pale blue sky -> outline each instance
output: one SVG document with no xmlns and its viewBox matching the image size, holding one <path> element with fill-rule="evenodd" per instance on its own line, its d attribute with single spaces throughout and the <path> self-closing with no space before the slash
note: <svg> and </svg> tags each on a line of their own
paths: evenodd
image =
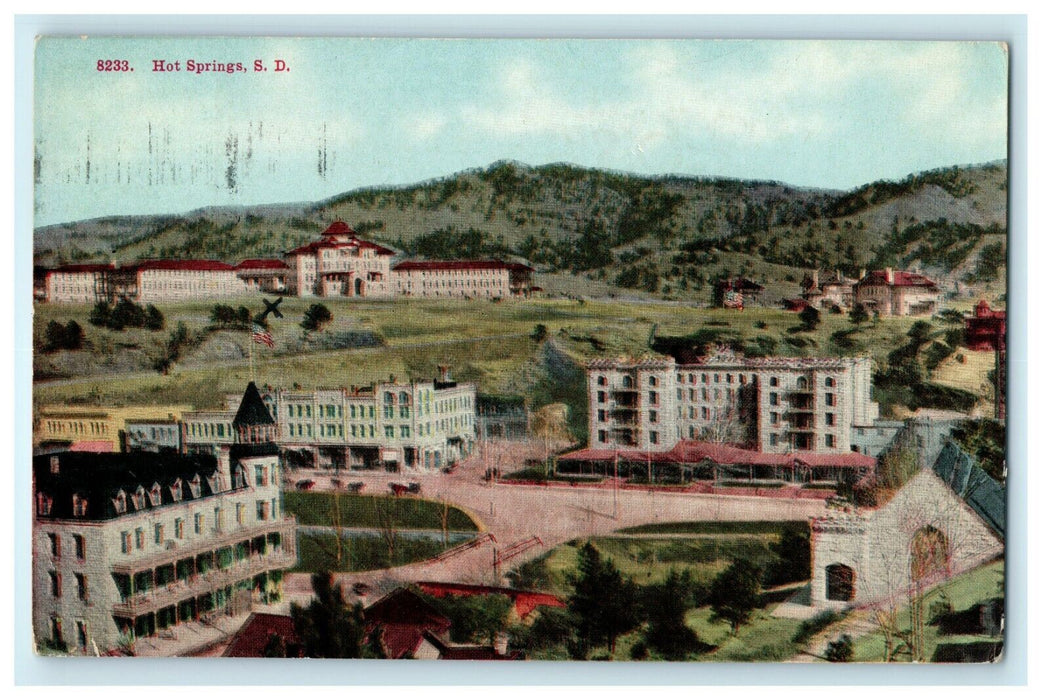
<svg viewBox="0 0 1049 700">
<path fill-rule="evenodd" d="M 203 206 L 315 200 L 362 186 L 410 183 L 509 158 L 535 165 L 560 161 L 645 174 L 673 173 L 778 180 L 797 185 L 848 188 L 925 169 L 1007 157 L 1007 54 L 995 43 L 923 42 L 504 40 L 220 39 L 41 39 L 36 54 L 35 140 L 39 163 L 36 203 L 36 225 L 107 215 L 176 213 Z M 243 62 L 249 73 L 192 75 L 185 72 L 185 60 Z M 129 60 L 133 73 L 99 73 L 95 62 L 103 58 Z M 183 73 L 152 73 L 153 59 L 182 62 Z M 268 73 L 249 72 L 256 57 L 271 65 Z M 271 60 L 285 59 L 291 71 L 274 74 Z"/>
</svg>

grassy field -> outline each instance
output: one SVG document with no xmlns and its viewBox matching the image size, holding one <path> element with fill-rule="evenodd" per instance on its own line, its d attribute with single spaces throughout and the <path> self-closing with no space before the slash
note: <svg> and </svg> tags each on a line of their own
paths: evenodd
<svg viewBox="0 0 1049 700">
<path fill-rule="evenodd" d="M 367 571 L 398 566 L 428 559 L 455 545 L 454 543 L 445 544 L 439 539 L 422 539 L 399 537 L 395 538 L 391 557 L 389 544 L 382 537 L 362 536 L 344 537 L 341 560 L 337 555 L 336 538 L 334 534 L 300 532 L 298 543 L 298 562 L 292 572 L 344 571 Z"/>
<path fill-rule="evenodd" d="M 443 503 L 418 498 L 348 494 L 337 494 L 340 513 L 340 526 L 347 528 L 379 528 L 386 522 L 397 528 L 442 530 Z M 287 492 L 285 496 L 285 510 L 296 517 L 299 525 L 333 527 L 333 511 L 336 494 L 326 493 Z M 453 506 L 448 506 L 447 529 L 451 531 L 478 531 L 478 526 L 468 514 Z"/>
<path fill-rule="evenodd" d="M 936 625 L 932 624 L 933 612 L 930 608 L 931 603 L 938 600 L 947 600 L 954 611 L 964 611 L 979 602 L 1003 596 L 1001 585 L 1004 580 L 1004 561 L 996 561 L 961 575 L 928 593 L 926 606 L 925 657 L 930 660 L 938 645 L 944 643 L 965 643 L 975 641 L 990 641 L 1001 638 L 943 634 Z M 854 640 L 854 661 L 880 662 L 884 660 L 884 637 L 875 633 Z M 901 615 L 901 631 L 906 632 L 910 629 L 906 622 L 906 610 Z"/>
<path fill-rule="evenodd" d="M 789 332 L 799 324 L 796 314 L 774 309 L 699 309 L 689 305 L 644 302 L 536 300 L 496 303 L 480 301 L 420 301 L 356 302 L 326 299 L 335 319 L 326 331 L 303 341 L 299 320 L 310 299 L 287 298 L 282 306 L 286 318 L 272 323 L 276 347 L 254 353 L 259 380 L 278 385 L 324 386 L 364 384 L 396 374 L 427 378 L 436 373 L 438 364 L 449 363 L 458 379 L 477 382 L 484 393 L 507 393 L 527 379 L 527 363 L 536 359 L 538 344 L 527 337 L 540 324 L 546 326 L 550 337 L 571 357 L 579 362 L 594 357 L 644 352 L 653 328 L 661 335 L 684 335 L 704 330 L 748 343 L 764 335 L 776 341 L 775 352 L 790 355 L 849 355 L 863 351 L 883 360 L 891 349 L 903 344 L 912 320 L 891 318 L 863 326 L 852 337 L 855 347 L 843 348 L 830 337 L 834 332 L 853 328 L 845 316 L 826 314 L 815 332 Z M 91 327 L 87 322 L 88 306 L 37 305 L 33 329 L 38 348 L 47 322 L 75 319 L 86 329 L 87 350 L 36 356 L 35 370 L 42 375 L 58 377 L 75 365 L 75 376 L 102 375 L 99 380 L 81 379 L 69 384 L 36 387 L 40 400 L 136 403 L 151 400 L 152 394 L 163 394 L 167 403 L 176 396 L 205 407 L 218 405 L 224 393 L 241 387 L 248 374 L 247 333 L 222 332 L 226 350 L 211 359 L 197 357 L 190 348 L 169 375 L 159 375 L 139 360 L 157 355 L 165 344 L 170 331 L 180 320 L 194 333 L 208 328 L 211 303 L 160 304 L 167 321 L 166 331 L 112 331 Z M 371 348 L 338 348 L 340 333 L 373 332 L 385 345 Z M 130 357 L 123 365 L 113 362 L 116 354 Z M 232 300 L 233 305 L 243 302 L 259 306 L 254 300 Z"/>
</svg>

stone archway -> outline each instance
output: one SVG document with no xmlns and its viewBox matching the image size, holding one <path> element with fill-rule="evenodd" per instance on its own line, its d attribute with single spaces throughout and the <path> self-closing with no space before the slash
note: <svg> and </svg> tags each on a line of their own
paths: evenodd
<svg viewBox="0 0 1049 700">
<path fill-rule="evenodd" d="M 915 533 L 911 541 L 910 550 L 911 580 L 917 582 L 944 576 L 949 573 L 949 540 L 945 534 L 931 525 L 926 525 Z"/>
<path fill-rule="evenodd" d="M 856 578 L 854 569 L 844 564 L 836 563 L 826 567 L 825 571 L 826 577 L 826 599 L 832 601 L 851 601 L 855 599 L 855 592 Z"/>
</svg>

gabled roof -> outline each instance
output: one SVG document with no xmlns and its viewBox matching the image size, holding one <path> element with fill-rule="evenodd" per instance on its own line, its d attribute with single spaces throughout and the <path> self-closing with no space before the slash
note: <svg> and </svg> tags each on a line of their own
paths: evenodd
<svg viewBox="0 0 1049 700">
<path fill-rule="evenodd" d="M 104 264 L 75 264 L 63 265 L 53 269 L 45 271 L 49 274 L 54 273 L 89 273 L 111 271 L 115 269 L 112 263 Z"/>
<path fill-rule="evenodd" d="M 275 425 L 275 421 L 263 401 L 256 385 L 252 380 L 247 386 L 236 414 L 233 421 L 233 426 L 244 426 Z"/>
<path fill-rule="evenodd" d="M 923 275 L 906 271 L 880 269 L 869 272 L 858 284 L 862 286 L 873 286 L 886 285 L 900 287 L 927 287 L 936 288 L 936 284 L 930 279 Z M 890 282 L 888 275 L 891 271 L 892 277 Z"/>
<path fill-rule="evenodd" d="M 504 269 L 512 271 L 535 271 L 531 267 L 522 263 L 508 262 L 493 259 L 491 260 L 462 260 L 440 261 L 406 261 L 398 263 L 392 269 L 396 271 L 439 271 L 494 269 Z"/>
<path fill-rule="evenodd" d="M 234 268 L 238 270 L 253 269 L 289 269 L 289 266 L 281 260 L 277 259 L 248 259 L 238 263 Z"/>
<path fill-rule="evenodd" d="M 971 455 L 962 451 L 956 443 L 949 441 L 944 447 L 932 468 L 935 473 L 963 499 L 966 503 L 999 537 L 1004 538 L 1006 523 L 1006 496 L 1005 487 L 987 474 Z"/>
<path fill-rule="evenodd" d="M 559 607 L 564 608 L 566 604 L 553 594 L 511 588 L 469 584 L 422 581 L 417 584 L 423 592 L 436 597 L 451 595 L 469 596 L 474 595 L 505 595 L 511 599 L 518 617 L 525 618 L 539 606 Z"/>
<path fill-rule="evenodd" d="M 378 627 L 382 630 L 381 642 L 389 658 L 403 658 L 413 656 L 421 643 L 425 634 L 429 632 L 437 636 L 444 635 L 451 628 L 451 621 L 439 613 L 415 593 L 405 588 L 398 588 L 364 610 L 366 631 L 370 633 Z"/>
<path fill-rule="evenodd" d="M 271 637 L 275 635 L 283 639 L 286 644 L 296 645 L 300 642 L 295 632 L 292 618 L 287 615 L 282 615 L 253 612 L 244 624 L 236 633 L 223 654 L 226 657 L 251 658 L 261 658 Z"/>
<path fill-rule="evenodd" d="M 135 271 L 137 272 L 155 270 L 177 270 L 200 271 L 233 271 L 234 267 L 227 263 L 215 260 L 195 259 L 179 260 L 160 259 L 156 260 L 145 260 L 126 266 L 122 266 L 121 270 Z"/>
<path fill-rule="evenodd" d="M 370 249 L 381 255 L 394 255 L 394 251 L 378 244 L 359 238 L 357 232 L 344 222 L 335 220 L 322 234 L 322 238 L 289 251 L 285 255 L 290 256 L 314 254 L 321 249 L 355 248 Z"/>
</svg>

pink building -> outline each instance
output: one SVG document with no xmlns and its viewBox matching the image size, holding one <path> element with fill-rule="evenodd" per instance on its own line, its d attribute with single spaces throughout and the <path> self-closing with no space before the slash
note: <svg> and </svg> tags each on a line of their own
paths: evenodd
<svg viewBox="0 0 1049 700">
<path fill-rule="evenodd" d="M 233 266 L 223 262 L 212 260 L 149 260 L 120 268 L 113 276 L 113 295 L 117 298 L 124 296 L 141 303 L 203 299 L 227 298 L 245 294 L 247 289 Z"/>
<path fill-rule="evenodd" d="M 248 291 L 254 291 L 278 294 L 286 291 L 291 270 L 285 262 L 277 259 L 248 259 L 235 266 L 237 276 L 243 283 Z"/>
<path fill-rule="evenodd" d="M 112 264 L 75 264 L 62 266 L 44 273 L 44 289 L 43 300 L 52 303 L 94 303 L 98 300 L 105 299 L 109 276 L 115 268 Z"/>
<path fill-rule="evenodd" d="M 855 289 L 855 303 L 884 316 L 905 316 L 930 315 L 936 311 L 939 301 L 939 290 L 934 282 L 927 277 L 916 273 L 886 268 L 872 271 L 857 283 Z"/>
<path fill-rule="evenodd" d="M 533 268 L 521 263 L 510 263 L 498 260 L 458 260 L 454 261 L 407 261 L 399 263 L 393 268 L 396 282 L 396 291 L 399 296 L 431 298 L 506 298 L 527 296 L 531 293 Z"/>
</svg>

